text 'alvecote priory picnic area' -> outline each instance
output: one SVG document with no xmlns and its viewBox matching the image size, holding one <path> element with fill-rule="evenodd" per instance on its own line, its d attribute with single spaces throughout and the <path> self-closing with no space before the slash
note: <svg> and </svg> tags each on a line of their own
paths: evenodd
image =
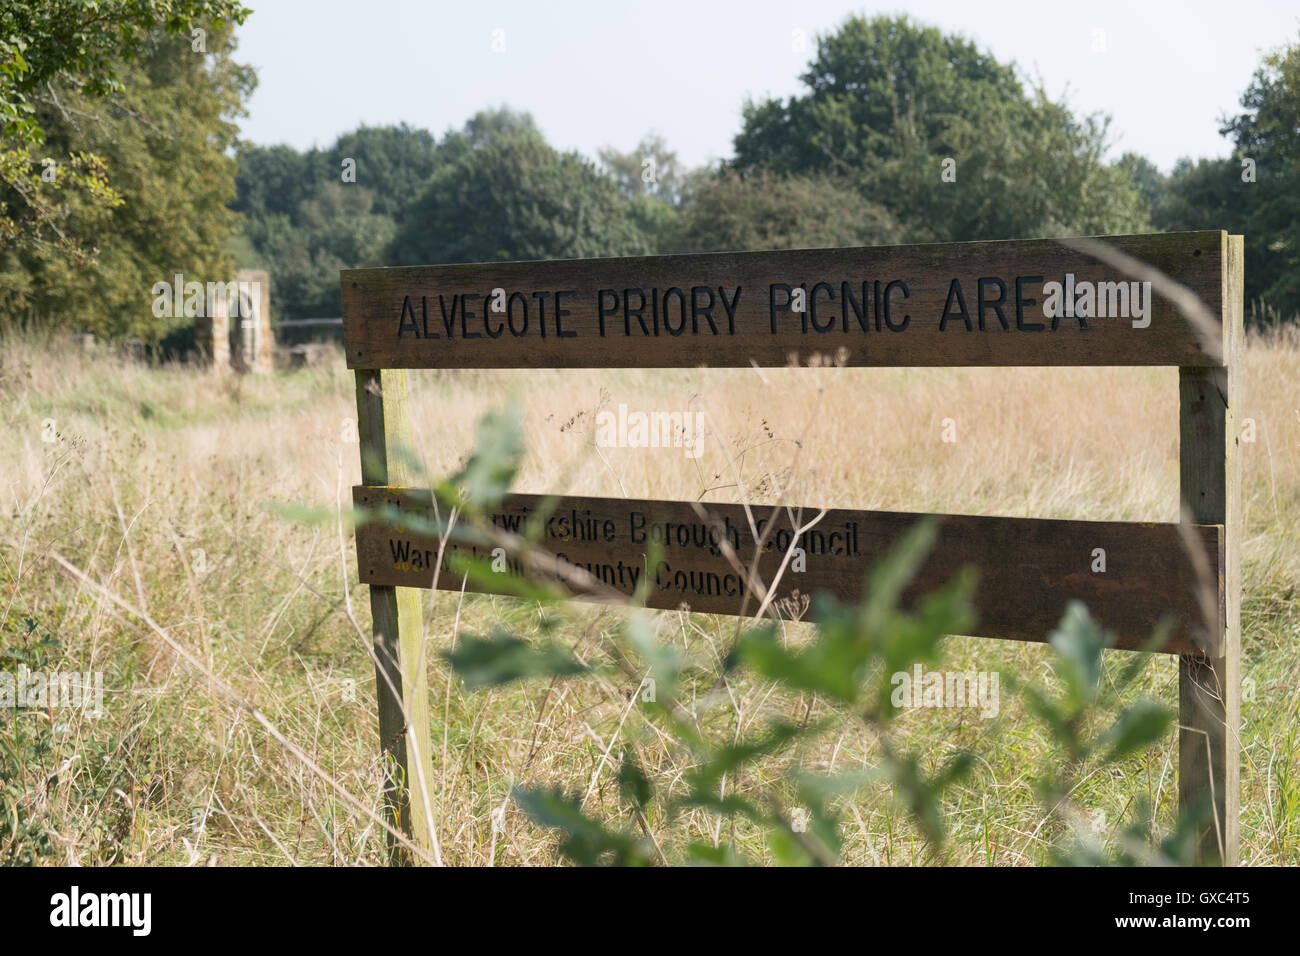
<svg viewBox="0 0 1300 956">
<path fill-rule="evenodd" d="M 588 155 L 555 144 L 530 112 L 490 104 L 437 133 L 411 123 L 360 125 L 321 147 L 252 142 L 241 133 L 259 76 L 239 52 L 260 14 L 229 0 L 105 3 L 92 19 L 75 0 L 0 10 L 0 385 L 11 424 L 1 462 L 8 514 L 0 545 L 0 860 L 8 865 L 1051 865 L 1300 863 L 1300 612 L 1300 27 L 1260 50 L 1252 73 L 1221 77 L 1239 105 L 1218 121 L 1224 155 L 1181 159 L 1169 168 L 1115 146 L 1118 131 L 955 29 L 903 15 L 846 14 L 807 42 L 796 93 L 737 102 L 730 155 L 691 167 L 659 132 Z M 492 31 L 455 39 L 507 58 L 513 49 Z"/>
</svg>

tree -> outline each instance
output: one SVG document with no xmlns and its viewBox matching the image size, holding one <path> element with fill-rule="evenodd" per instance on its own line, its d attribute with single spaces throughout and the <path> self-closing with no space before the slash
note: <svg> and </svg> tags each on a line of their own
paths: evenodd
<svg viewBox="0 0 1300 956">
<path fill-rule="evenodd" d="M 456 155 L 440 168 L 416 203 L 391 248 L 388 261 L 396 264 L 441 263 L 510 259 L 578 258 L 648 253 L 653 242 L 638 229 L 627 200 L 620 195 L 614 182 L 576 152 L 559 153 L 528 122 L 482 135 L 483 114 L 469 122 L 463 134 L 450 134 L 443 144 Z"/>
<path fill-rule="evenodd" d="M 365 127 L 341 135 L 330 147 L 300 153 L 289 146 L 244 146 L 239 155 L 238 197 L 231 206 L 245 217 L 237 243 L 242 263 L 265 267 L 274 278 L 278 313 L 292 318 L 339 314 L 339 269 L 392 264 L 396 261 L 430 261 L 405 249 L 427 247 L 428 238 L 422 235 L 431 212 L 418 204 L 440 172 L 471 169 L 492 153 L 491 144 L 517 137 L 540 142 L 542 137 L 530 115 L 503 107 L 478 113 L 459 129 L 450 131 L 438 142 L 428 131 L 409 126 Z M 632 217 L 632 230 L 639 229 L 632 205 L 624 203 L 623 218 Z M 350 167 L 356 177 L 342 175 Z M 473 219 L 472 208 L 463 214 Z M 556 188 L 568 188 L 563 180 Z"/>
<path fill-rule="evenodd" d="M 250 11 L 232 0 L 42 0 L 3 0 L 0 4 L 0 124 L 6 145 L 0 150 L 0 249 L 52 264 L 59 271 L 94 260 L 94 247 L 74 240 L 77 234 L 102 222 L 120 201 L 102 159 L 80 147 L 64 152 L 40 148 L 49 140 L 50 122 L 67 121 L 72 103 L 106 102 L 125 109 L 130 76 L 141 77 L 140 62 L 153 56 L 160 35 L 184 36 L 187 47 L 201 54 L 208 46 L 207 32 L 218 32 L 244 20 Z M 3 291 L 11 296 L 26 285 L 22 279 L 11 275 Z M 63 176 L 49 180 L 52 162 Z"/>
<path fill-rule="evenodd" d="M 1065 106 L 1052 102 L 1040 88 L 1027 95 L 1012 66 L 1003 65 L 966 40 L 916 25 L 906 17 L 853 18 L 829 36 L 819 38 L 817 53 L 802 79 L 808 90 L 805 95 L 744 105 L 744 126 L 735 139 L 734 168 L 741 171 L 767 170 L 783 175 L 829 174 L 854 183 L 865 199 L 891 210 L 909 241 L 952 241 L 1085 233 L 1134 231 L 1146 225 L 1141 202 L 1127 176 L 1102 161 L 1108 120 L 1096 115 L 1077 120 Z"/>
<path fill-rule="evenodd" d="M 228 21 L 241 24 L 251 11 L 233 0 L 100 0 L 94 4 L 73 0 L 42 0 L 38 4 L 8 0 L 0 5 L 0 114 L 5 138 L 25 139 L 39 143 L 43 138 L 43 128 L 37 113 L 42 91 L 51 81 L 72 79 L 87 96 L 105 96 L 125 90 L 121 71 L 148 50 L 151 34 L 160 29 L 176 36 Z"/>
<path fill-rule="evenodd" d="M 629 201 L 630 213 L 638 230 L 649 240 L 655 253 L 679 252 L 685 244 L 683 214 L 694 202 L 698 189 L 713 177 L 707 168 L 687 169 L 659 133 L 648 133 L 631 152 L 623 153 L 609 146 L 599 151 L 601 165 L 614 182 L 620 194 Z"/>
<path fill-rule="evenodd" d="M 392 217 L 376 211 L 375 191 L 357 185 L 327 181 L 311 196 L 301 202 L 292 217 L 277 213 L 250 223 L 248 235 L 259 255 L 258 264 L 267 269 L 274 283 L 278 313 L 293 318 L 340 315 L 339 271 L 343 269 L 385 264 L 382 255 L 398 229 Z"/>
<path fill-rule="evenodd" d="M 1230 158 L 1203 158 L 1195 161 L 1185 157 L 1176 163 L 1170 175 L 1164 180 L 1162 194 L 1152 210 L 1152 219 L 1157 228 L 1167 231 L 1218 229 L 1245 234 L 1251 230 L 1248 203 L 1254 198 L 1240 180 L 1240 165 Z"/>
<path fill-rule="evenodd" d="M 342 182 L 341 171 L 344 160 L 353 159 L 356 165 L 356 183 L 372 190 L 373 213 L 391 218 L 398 223 L 403 222 L 412 201 L 428 183 L 439 160 L 434 138 L 429 131 L 411 127 L 404 123 L 398 126 L 366 127 L 341 135 L 334 144 L 320 159 L 321 178 L 331 183 Z"/>
<path fill-rule="evenodd" d="M 231 207 L 243 215 L 242 236 L 245 262 L 266 268 L 275 279 L 278 313 L 290 318 L 339 314 L 338 270 L 384 264 L 383 253 L 440 162 L 446 162 L 430 132 L 403 124 L 397 126 L 365 127 L 340 135 L 332 146 L 301 153 L 286 144 L 266 147 L 247 144 L 240 150 L 237 196 Z"/>
<path fill-rule="evenodd" d="M 902 157 L 908 138 L 942 147 L 954 122 L 980 126 L 991 114 L 1011 108 L 1025 112 L 1027 104 L 1013 68 L 1001 64 L 962 38 L 942 34 L 935 28 L 918 26 L 906 17 L 849 18 L 835 33 L 819 38 L 817 52 L 802 79 L 809 93 L 785 101 L 747 102 L 743 109 L 743 128 L 735 138 L 736 168 L 765 168 L 783 174 L 817 172 L 843 175 Z"/>
<path fill-rule="evenodd" d="M 113 70 L 122 90 L 106 97 L 91 95 L 82 79 L 59 73 L 33 101 L 32 119 L 44 137 L 43 145 L 26 148 L 28 162 L 43 156 L 74 158 L 66 164 L 99 176 L 105 194 L 92 197 L 64 186 L 65 162 L 56 162 L 50 179 L 31 197 L 41 218 L 27 220 L 0 244 L 0 294 L 6 309 L 34 311 L 55 322 L 70 323 L 104 334 L 133 334 L 151 338 L 167 331 L 150 309 L 149 289 L 179 272 L 199 281 L 229 280 L 230 265 L 221 247 L 236 218 L 226 207 L 234 191 L 235 163 L 229 154 L 239 132 L 233 122 L 254 82 L 252 71 L 233 63 L 234 39 L 230 23 L 205 26 L 204 52 L 196 51 L 190 38 L 155 29 L 128 61 Z M 27 201 L 22 186 L 9 181 L 0 190 L 0 199 L 10 212 Z M 46 238 L 53 229 L 58 241 Z"/>
<path fill-rule="evenodd" d="M 1145 158 L 1127 153 L 1117 165 L 1140 191 L 1155 228 L 1167 231 L 1219 229 L 1244 235 L 1246 247 L 1246 300 L 1262 300 L 1288 317 L 1300 314 L 1300 45 L 1268 54 L 1240 99 L 1245 112 L 1222 121 L 1221 133 L 1235 137 L 1234 155 L 1220 158 L 1180 159 L 1167 177 Z"/>
<path fill-rule="evenodd" d="M 629 199 L 644 197 L 654 198 L 671 207 L 677 207 L 686 199 L 691 175 L 682 165 L 675 151 L 671 150 L 661 135 L 651 132 L 645 136 L 631 152 L 623 153 L 611 147 L 600 149 L 599 154 L 602 165 L 615 182 L 620 193 Z"/>
<path fill-rule="evenodd" d="M 684 249 L 691 252 L 772 250 L 886 244 L 897 242 L 901 229 L 892 215 L 882 206 L 868 202 L 852 186 L 825 176 L 780 177 L 766 171 L 744 177 L 728 169 L 702 186 L 685 212 Z"/>
<path fill-rule="evenodd" d="M 1168 200 L 1169 190 L 1167 179 L 1155 164 L 1145 157 L 1133 152 L 1125 152 L 1115 165 L 1117 169 L 1126 174 L 1149 211 L 1154 222 L 1157 217 L 1157 213 Z"/>
<path fill-rule="evenodd" d="M 1300 43 L 1269 53 L 1240 100 L 1244 112 L 1225 121 L 1222 132 L 1235 138 L 1236 152 L 1227 182 L 1236 202 L 1250 210 L 1247 237 L 1247 296 L 1264 298 L 1288 316 L 1300 315 Z M 1247 167 L 1253 163 L 1255 182 L 1248 182 Z"/>
<path fill-rule="evenodd" d="M 274 215 L 292 216 L 300 204 L 312 195 L 322 178 L 319 169 L 313 167 L 308 154 L 304 154 L 287 145 L 261 146 L 243 142 L 237 156 L 236 195 L 230 206 L 233 210 L 244 215 L 249 222 L 256 222 Z"/>
<path fill-rule="evenodd" d="M 475 148 L 485 145 L 495 139 L 506 136 L 529 134 L 542 135 L 530 113 L 513 110 L 503 105 L 496 108 L 481 110 L 468 120 L 460 133 L 450 132 L 444 137 L 443 146 L 447 148 L 459 139 L 464 141 L 468 146 Z"/>
</svg>

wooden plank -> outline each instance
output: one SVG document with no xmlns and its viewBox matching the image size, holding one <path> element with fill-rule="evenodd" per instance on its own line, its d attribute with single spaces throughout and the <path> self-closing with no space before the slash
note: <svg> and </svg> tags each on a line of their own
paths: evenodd
<svg viewBox="0 0 1300 956">
<path fill-rule="evenodd" d="M 1180 369 L 1180 482 L 1183 507 L 1193 521 L 1220 524 L 1224 530 L 1224 562 L 1220 573 L 1218 619 L 1207 624 L 1218 650 L 1207 657 L 1184 656 L 1180 661 L 1179 812 L 1198 826 L 1198 852 L 1201 862 L 1235 864 L 1238 858 L 1240 803 L 1240 540 L 1242 531 L 1239 438 L 1235 398 L 1238 394 L 1237 361 L 1243 334 L 1244 254 L 1242 236 L 1225 237 L 1226 326 L 1229 331 L 1226 369 Z"/>
<path fill-rule="evenodd" d="M 431 824 L 432 770 L 422 598 L 419 590 L 377 582 L 370 587 L 381 747 L 386 763 L 385 806 L 399 827 L 423 851 L 435 853 L 436 843 Z M 412 446 L 407 403 L 406 372 L 362 370 L 355 374 L 363 481 L 408 483 L 417 480 L 408 460 Z M 410 863 L 412 855 L 389 835 L 389 850 L 392 863 Z"/>
<path fill-rule="evenodd" d="M 976 596 L 980 637 L 1046 641 L 1071 598 L 1084 601 L 1098 620 L 1118 634 L 1118 647 L 1135 648 L 1145 645 L 1163 614 L 1181 622 L 1162 650 L 1197 654 L 1191 627 L 1199 621 L 1197 574 L 1176 525 L 940 515 L 937 545 L 904 598 L 909 602 L 944 585 L 963 565 L 972 564 L 981 572 Z M 760 602 L 745 598 L 745 579 L 721 552 L 724 538 L 748 568 L 757 541 L 742 505 L 600 498 L 555 498 L 513 494 L 492 519 L 500 528 L 523 529 L 525 518 L 553 507 L 538 544 L 568 568 L 577 565 L 601 580 L 609 590 L 568 587 L 575 597 L 602 600 L 612 592 L 630 596 L 646 575 L 648 545 L 659 538 L 665 542 L 646 595 L 647 606 L 672 609 L 684 604 L 701 613 L 753 614 Z M 905 513 L 830 510 L 800 539 L 807 558 L 804 572 L 786 571 L 777 588 L 778 609 L 787 617 L 801 596 L 824 590 L 846 601 L 860 598 L 867 569 L 924 515 Z M 429 494 L 407 488 L 354 487 L 354 504 L 372 514 L 390 516 L 358 527 L 356 540 L 362 582 L 430 588 L 439 544 L 437 535 L 402 526 L 396 512 L 427 517 Z M 751 508 L 765 550 L 758 565 L 761 582 L 772 582 L 796 527 L 808 524 L 818 509 L 803 508 L 795 526 L 785 508 Z M 1220 527 L 1191 528 L 1201 559 L 1217 571 L 1220 565 Z M 487 557 L 494 546 L 453 534 L 446 551 Z M 461 579 L 444 557 L 436 582 L 440 589 L 460 590 Z M 1105 549 L 1105 572 L 1094 572 L 1095 549 Z M 467 589 L 501 593 L 500 589 L 471 581 Z M 555 571 L 535 578 L 555 583 Z"/>
<path fill-rule="evenodd" d="M 1221 328 L 1203 342 L 1174 305 L 1126 272 L 1069 246 L 1069 240 L 1045 239 L 884 247 L 471 264 L 344 270 L 341 275 L 345 352 L 351 368 L 441 368 L 744 367 L 838 362 L 850 366 L 963 366 L 1090 365 L 1217 366 L 1222 362 Z M 1217 317 L 1223 304 L 1222 231 L 1104 238 L 1104 246 L 1148 264 L 1195 293 Z M 1077 297 L 1102 286 L 1108 317 L 1046 316 L 1051 282 L 1065 286 L 1069 275 Z M 791 297 L 804 290 L 803 312 Z"/>
</svg>

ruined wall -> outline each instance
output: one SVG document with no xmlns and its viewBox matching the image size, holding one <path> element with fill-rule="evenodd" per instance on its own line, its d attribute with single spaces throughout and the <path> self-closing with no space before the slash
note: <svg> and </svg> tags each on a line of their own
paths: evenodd
<svg viewBox="0 0 1300 956">
<path fill-rule="evenodd" d="M 225 302 L 218 300 L 212 315 L 201 315 L 195 319 L 195 340 L 202 361 L 220 370 L 228 370 L 232 364 L 229 347 L 229 319 Z"/>
<path fill-rule="evenodd" d="M 274 338 L 271 327 L 269 292 L 269 274 L 263 270 L 241 270 L 235 275 L 242 291 L 246 284 L 256 294 L 252 317 L 241 318 L 241 322 L 255 323 L 255 331 L 251 343 L 245 338 L 245 361 L 250 371 L 261 374 L 270 374 L 273 369 Z"/>
<path fill-rule="evenodd" d="M 271 330 L 268 273 L 263 270 L 238 270 L 235 278 L 238 288 L 237 316 L 232 314 L 232 303 L 220 295 L 213 297 L 206 312 L 195 320 L 196 343 L 203 361 L 217 369 L 270 374 L 273 369 L 274 338 Z"/>
</svg>

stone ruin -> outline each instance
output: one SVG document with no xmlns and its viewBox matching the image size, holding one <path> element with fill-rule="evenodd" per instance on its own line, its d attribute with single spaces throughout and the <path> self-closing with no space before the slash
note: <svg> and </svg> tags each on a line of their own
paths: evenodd
<svg viewBox="0 0 1300 956">
<path fill-rule="evenodd" d="M 215 369 L 270 374 L 273 368 L 274 338 L 271 329 L 269 299 L 269 274 L 263 270 L 238 270 L 235 280 L 237 294 L 228 298 L 221 295 L 213 296 L 212 307 L 196 319 L 195 335 L 197 348 L 204 359 Z"/>
</svg>

